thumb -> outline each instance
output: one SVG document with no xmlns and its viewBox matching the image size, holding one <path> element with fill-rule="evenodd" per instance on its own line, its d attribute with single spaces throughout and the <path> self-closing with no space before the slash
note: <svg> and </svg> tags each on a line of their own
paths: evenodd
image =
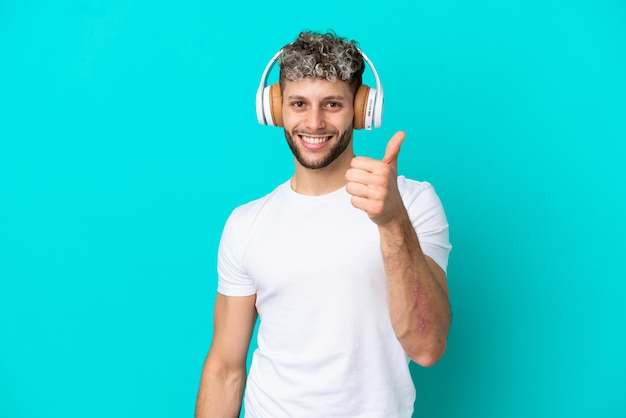
<svg viewBox="0 0 626 418">
<path fill-rule="evenodd" d="M 405 139 L 406 135 L 403 131 L 399 131 L 391 137 L 387 145 L 384 157 L 383 158 L 383 162 L 396 166 L 397 164 L 397 158 L 399 154 L 401 145 Z"/>
</svg>

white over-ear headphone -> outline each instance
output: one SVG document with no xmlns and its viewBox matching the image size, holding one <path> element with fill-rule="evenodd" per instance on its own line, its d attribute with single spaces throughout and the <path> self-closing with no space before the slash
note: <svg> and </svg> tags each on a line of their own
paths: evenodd
<svg viewBox="0 0 626 418">
<path fill-rule="evenodd" d="M 370 130 L 373 128 L 378 128 L 382 125 L 383 105 L 384 97 L 383 88 L 376 70 L 374 66 L 367 56 L 359 49 L 357 49 L 372 70 L 376 84 L 376 90 L 362 84 L 355 94 L 354 103 L 354 129 L 363 129 Z M 263 73 L 256 95 L 256 107 L 257 119 L 261 125 L 276 126 L 282 126 L 282 93 L 278 82 L 266 87 L 266 80 L 273 65 L 283 51 L 281 48 L 272 58 L 267 65 Z"/>
</svg>

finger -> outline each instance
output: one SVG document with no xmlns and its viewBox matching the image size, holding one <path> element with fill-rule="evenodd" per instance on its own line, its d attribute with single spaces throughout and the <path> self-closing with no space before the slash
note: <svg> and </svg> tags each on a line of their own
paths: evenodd
<svg viewBox="0 0 626 418">
<path fill-rule="evenodd" d="M 401 146 L 406 136 L 406 134 L 402 131 L 398 131 L 389 141 L 386 148 L 385 155 L 382 161 L 388 164 L 396 166 L 397 164 L 397 158 L 399 154 Z"/>
<path fill-rule="evenodd" d="M 368 204 L 369 203 L 367 198 L 361 197 L 362 196 L 353 195 L 351 199 L 351 203 L 355 208 L 360 209 L 364 211 L 366 211 Z"/>
<path fill-rule="evenodd" d="M 345 177 L 346 181 L 350 183 L 358 183 L 366 185 L 369 187 L 386 187 L 388 180 L 388 173 L 373 173 L 365 170 L 352 168 L 348 170 L 347 169 Z M 388 166 L 386 166 L 388 171 L 390 170 Z"/>
<path fill-rule="evenodd" d="M 367 157 L 357 156 L 352 159 L 351 164 L 351 168 L 357 170 L 362 170 L 370 173 L 374 173 L 386 175 L 388 174 L 390 166 L 382 161 Z"/>
<path fill-rule="evenodd" d="M 364 198 L 368 198 L 369 197 L 369 193 L 370 191 L 368 186 L 362 183 L 351 182 L 347 182 L 349 183 L 346 183 L 346 190 L 350 195 Z"/>
</svg>

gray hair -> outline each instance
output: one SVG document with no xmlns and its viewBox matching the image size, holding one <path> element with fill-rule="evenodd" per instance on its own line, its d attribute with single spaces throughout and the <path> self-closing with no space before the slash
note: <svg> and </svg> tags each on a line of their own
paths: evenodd
<svg viewBox="0 0 626 418">
<path fill-rule="evenodd" d="M 357 47 L 357 43 L 337 36 L 333 31 L 323 34 L 302 31 L 294 42 L 285 46 L 278 60 L 280 67 L 280 85 L 283 89 L 285 80 L 297 81 L 303 78 L 321 78 L 333 82 L 338 80 L 347 81 L 354 93 L 362 83 L 362 75 L 364 71 L 364 60 Z"/>
</svg>

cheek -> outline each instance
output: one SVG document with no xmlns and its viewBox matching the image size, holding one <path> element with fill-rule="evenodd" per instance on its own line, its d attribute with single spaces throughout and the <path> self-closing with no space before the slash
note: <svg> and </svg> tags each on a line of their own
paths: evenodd
<svg viewBox="0 0 626 418">
<path fill-rule="evenodd" d="M 294 112 L 289 110 L 288 108 L 283 108 L 282 114 L 283 122 L 283 126 L 286 128 L 293 128 L 299 125 L 302 119 L 302 116 Z"/>
<path fill-rule="evenodd" d="M 288 112 L 283 112 L 283 127 L 288 130 L 292 130 L 290 129 L 294 126 L 293 119 L 286 113 Z"/>
<path fill-rule="evenodd" d="M 339 128 L 343 131 L 345 131 L 353 127 L 353 115 L 352 113 L 348 116 L 347 116 L 341 120 L 337 126 Z"/>
</svg>

